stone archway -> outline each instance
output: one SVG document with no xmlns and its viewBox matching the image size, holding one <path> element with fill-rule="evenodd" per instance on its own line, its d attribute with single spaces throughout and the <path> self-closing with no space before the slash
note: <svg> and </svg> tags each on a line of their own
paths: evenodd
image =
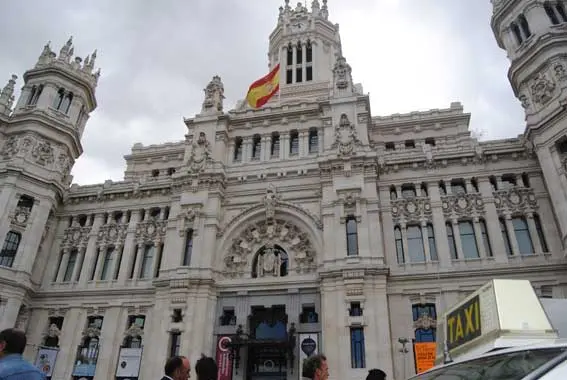
<svg viewBox="0 0 567 380">
<path fill-rule="evenodd" d="M 258 267 L 259 263 L 258 254 L 267 248 L 272 249 L 277 246 L 286 253 L 288 262 L 287 272 L 306 273 L 314 271 L 316 266 L 315 260 L 316 252 L 307 232 L 302 231 L 298 226 L 288 220 L 276 219 L 269 219 L 255 222 L 247 226 L 237 237 L 232 239 L 230 246 L 224 257 L 224 274 L 229 277 L 254 277 L 253 273 L 259 274 Z M 274 260 L 274 264 L 278 261 L 272 250 L 269 254 L 269 260 Z M 260 272 L 266 274 L 266 263 L 263 259 L 263 268 Z M 268 267 L 275 273 L 274 266 L 268 263 Z"/>
</svg>

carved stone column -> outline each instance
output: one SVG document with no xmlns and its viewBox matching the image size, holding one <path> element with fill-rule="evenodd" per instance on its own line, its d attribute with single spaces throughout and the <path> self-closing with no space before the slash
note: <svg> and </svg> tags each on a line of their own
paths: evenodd
<svg viewBox="0 0 567 380">
<path fill-rule="evenodd" d="M 101 213 L 96 215 L 92 226 L 85 253 L 79 281 L 81 286 L 85 286 L 90 279 L 90 276 L 96 264 L 97 257 L 96 259 L 97 248 L 96 241 L 99 228 L 103 224 L 104 220 L 104 214 Z"/>
</svg>

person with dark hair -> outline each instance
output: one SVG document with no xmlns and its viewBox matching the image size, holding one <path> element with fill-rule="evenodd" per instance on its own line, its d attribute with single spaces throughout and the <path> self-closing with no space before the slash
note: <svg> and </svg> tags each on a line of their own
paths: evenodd
<svg viewBox="0 0 567 380">
<path fill-rule="evenodd" d="M 45 380 L 44 374 L 37 368 L 25 360 L 22 356 L 26 346 L 27 340 L 24 332 L 16 329 L 7 329 L 0 332 L 0 379 L 5 380 Z"/>
<path fill-rule="evenodd" d="M 168 359 L 165 364 L 164 369 L 165 376 L 160 380 L 186 380 L 190 378 L 190 364 L 189 359 L 183 356 L 175 356 Z"/>
<path fill-rule="evenodd" d="M 201 358 L 196 362 L 195 366 L 195 370 L 198 380 L 217 380 L 218 369 L 215 360 L 202 354 Z"/>
<path fill-rule="evenodd" d="M 370 371 L 369 369 L 369 374 L 367 375 L 366 380 L 386 380 L 386 373 L 383 371 L 379 369 L 371 369 Z"/>
<path fill-rule="evenodd" d="M 304 360 L 302 364 L 302 377 L 313 380 L 327 380 L 329 376 L 327 361 L 326 357 L 322 354 L 318 354 L 309 357 Z"/>
</svg>

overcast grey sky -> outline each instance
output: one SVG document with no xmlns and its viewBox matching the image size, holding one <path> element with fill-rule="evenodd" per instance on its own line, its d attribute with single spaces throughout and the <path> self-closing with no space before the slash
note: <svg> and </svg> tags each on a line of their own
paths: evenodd
<svg viewBox="0 0 567 380">
<path fill-rule="evenodd" d="M 268 36 L 276 24 L 279 7 L 284 0 L 100 0 L 93 2 L 66 0 L 23 0 L 6 2 L 0 14 L 0 87 L 15 73 L 21 78 L 24 71 L 34 65 L 45 43 L 51 39 L 53 49 L 58 52 L 71 34 L 74 38 L 75 54 L 84 57 L 98 48 L 97 65 L 103 70 L 97 91 L 98 107 L 91 115 L 83 140 L 84 154 L 76 163 L 73 172 L 76 183 L 85 184 L 122 179 L 125 167 L 123 157 L 135 142 L 147 144 L 182 140 L 186 130 L 182 117 L 191 117 L 200 110 L 205 86 L 215 74 L 221 75 L 225 89 L 225 109 L 231 109 L 238 100 L 243 98 L 250 83 L 267 72 Z M 452 101 L 462 101 L 466 112 L 472 112 L 471 129 L 484 132 L 483 139 L 511 138 L 523 132 L 523 112 L 507 81 L 508 62 L 505 52 L 497 47 L 489 24 L 492 8 L 489 0 L 328 0 L 330 20 L 340 24 L 343 53 L 352 67 L 354 80 L 363 84 L 365 92 L 370 92 L 373 116 L 448 107 Z"/>
</svg>

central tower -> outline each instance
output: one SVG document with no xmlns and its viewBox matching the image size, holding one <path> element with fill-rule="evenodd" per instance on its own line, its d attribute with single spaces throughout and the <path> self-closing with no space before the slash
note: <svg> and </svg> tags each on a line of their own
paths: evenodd
<svg viewBox="0 0 567 380">
<path fill-rule="evenodd" d="M 285 0 L 285 6 L 280 7 L 277 25 L 269 39 L 269 60 L 270 68 L 280 63 L 280 101 L 284 102 L 292 98 L 316 98 L 322 95 L 328 95 L 328 91 L 333 79 L 333 70 L 337 57 L 341 55 L 341 45 L 338 24 L 331 23 L 328 19 L 329 14 L 327 0 L 322 0 L 322 6 L 318 0 L 312 1 L 310 10 L 300 2 L 293 9 L 289 4 L 289 0 Z"/>
</svg>

